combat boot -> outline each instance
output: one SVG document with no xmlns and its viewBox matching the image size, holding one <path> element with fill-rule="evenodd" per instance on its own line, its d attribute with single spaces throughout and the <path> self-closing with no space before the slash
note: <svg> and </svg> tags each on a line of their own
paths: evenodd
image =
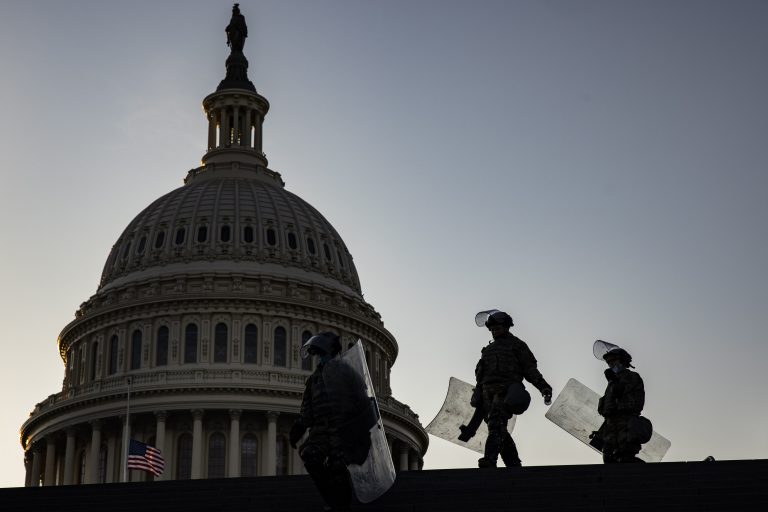
<svg viewBox="0 0 768 512">
<path fill-rule="evenodd" d="M 478 460 L 478 467 L 481 468 L 496 468 L 497 466 L 497 461 L 484 457 L 483 457 Z"/>
</svg>

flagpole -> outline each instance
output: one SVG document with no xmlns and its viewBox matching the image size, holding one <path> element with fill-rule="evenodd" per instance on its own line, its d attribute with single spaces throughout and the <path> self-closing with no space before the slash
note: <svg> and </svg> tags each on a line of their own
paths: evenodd
<svg viewBox="0 0 768 512">
<path fill-rule="evenodd" d="M 124 436 L 123 443 L 124 447 L 123 468 L 123 482 L 128 482 L 127 473 L 128 473 L 127 466 L 127 461 L 129 450 L 130 428 L 130 394 L 132 381 L 131 377 L 127 377 L 126 381 L 127 383 L 127 391 L 126 414 L 126 420 L 124 430 Z"/>
</svg>

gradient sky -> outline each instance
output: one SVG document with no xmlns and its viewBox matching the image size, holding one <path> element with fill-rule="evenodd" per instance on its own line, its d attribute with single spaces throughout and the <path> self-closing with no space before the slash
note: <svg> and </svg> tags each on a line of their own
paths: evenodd
<svg viewBox="0 0 768 512">
<path fill-rule="evenodd" d="M 399 342 L 400 353 L 391 373 L 394 395 L 411 406 L 425 426 L 441 406 L 450 375 L 472 382 L 475 363 L 489 335 L 472 322 L 477 311 L 494 307 L 509 311 L 515 320 L 514 332 L 529 344 L 556 393 L 573 376 L 600 393 L 604 388 L 603 365 L 590 354 L 597 337 L 626 347 L 647 385 L 646 415 L 672 444 L 665 460 L 768 458 L 767 374 L 768 333 L 768 2 L 741 0 L 381 1 L 243 0 L 240 5 L 250 27 L 246 48 L 252 82 L 271 103 L 263 142 L 272 169 L 282 173 L 288 188 L 318 208 L 335 225 L 354 257 L 365 294 Z M 23 486 L 24 472 L 18 429 L 36 403 L 61 390 L 63 367 L 55 341 L 80 304 L 93 294 L 111 246 L 131 219 L 153 200 L 178 186 L 204 153 L 208 128 L 200 104 L 224 76 L 225 33 L 232 3 L 227 1 L 106 1 L 0 0 L 0 88 L 4 120 L 0 122 L 1 340 L 0 486 Z M 544 418 L 546 408 L 537 395 L 529 411 L 519 419 L 514 433 L 524 465 L 599 463 L 600 457 Z M 477 454 L 431 437 L 424 468 L 475 467 Z"/>
</svg>

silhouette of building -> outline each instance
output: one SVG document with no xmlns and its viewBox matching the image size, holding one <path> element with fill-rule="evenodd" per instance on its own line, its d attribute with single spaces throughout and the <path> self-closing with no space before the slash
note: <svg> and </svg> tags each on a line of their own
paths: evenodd
<svg viewBox="0 0 768 512">
<path fill-rule="evenodd" d="M 288 431 L 298 412 L 305 380 L 313 368 L 312 360 L 301 360 L 298 348 L 315 332 L 330 330 L 340 334 L 344 345 L 362 339 L 396 469 L 420 469 L 429 440 L 415 413 L 391 396 L 390 375 L 399 347 L 373 306 L 364 301 L 353 258 L 335 228 L 308 202 L 286 190 L 280 174 L 270 169 L 262 147 L 262 125 L 270 105 L 248 79 L 246 57 L 233 45 L 227 64 L 227 77 L 202 102 L 208 122 L 207 147 L 201 166 L 187 172 L 183 186 L 164 195 L 142 210 L 118 237 L 106 261 L 98 289 L 77 311 L 75 320 L 63 328 L 57 344 L 64 364 L 63 389 L 37 404 L 20 430 L 25 456 L 27 486 L 118 482 L 122 476 L 128 381 L 131 377 L 130 437 L 161 448 L 167 464 L 162 480 L 293 474 L 303 473 L 301 461 L 288 444 Z M 131 471 L 128 480 L 152 479 L 147 473 Z"/>
</svg>

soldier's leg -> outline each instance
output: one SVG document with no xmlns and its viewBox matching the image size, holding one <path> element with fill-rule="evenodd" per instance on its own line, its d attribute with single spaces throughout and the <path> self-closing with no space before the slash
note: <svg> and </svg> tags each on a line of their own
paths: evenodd
<svg viewBox="0 0 768 512">
<path fill-rule="evenodd" d="M 479 467 L 484 468 L 495 468 L 497 463 L 498 456 L 501 450 L 503 441 L 503 433 L 506 429 L 507 420 L 502 411 L 499 403 L 494 400 L 491 405 L 486 422 L 488 427 L 488 435 L 485 446 L 484 455 L 478 462 Z"/>
<path fill-rule="evenodd" d="M 335 502 L 334 485 L 333 475 L 328 470 L 326 463 L 327 456 L 324 447 L 313 443 L 307 442 L 300 449 L 300 456 L 317 489 L 325 503 L 333 507 Z"/>
<path fill-rule="evenodd" d="M 326 459 L 326 464 L 330 486 L 329 499 L 326 501 L 332 506 L 332 510 L 337 511 L 349 511 L 352 498 L 352 487 L 351 478 L 347 467 L 342 457 L 332 454 Z"/>
<path fill-rule="evenodd" d="M 517 467 L 521 466 L 521 461 L 514 441 L 505 426 L 500 454 L 503 461 L 506 467 Z"/>
</svg>

